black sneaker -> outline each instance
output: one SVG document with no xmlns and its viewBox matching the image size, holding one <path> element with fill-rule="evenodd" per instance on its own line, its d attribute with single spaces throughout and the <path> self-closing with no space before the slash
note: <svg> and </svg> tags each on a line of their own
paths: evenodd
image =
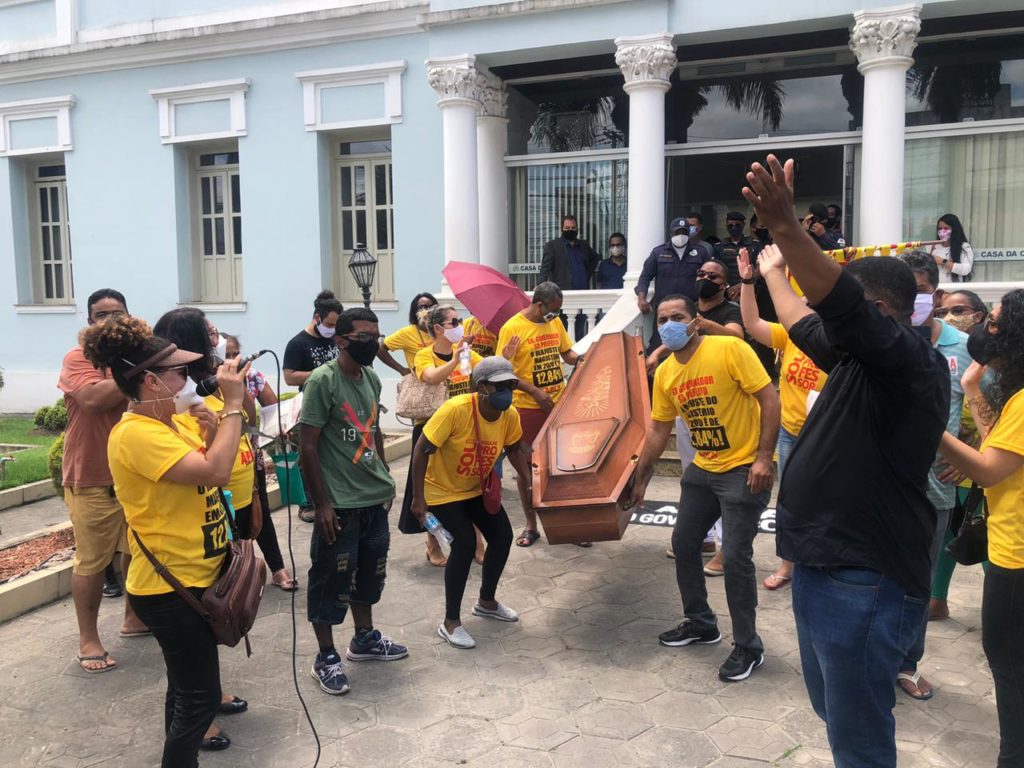
<svg viewBox="0 0 1024 768">
<path fill-rule="evenodd" d="M 332 695 L 340 695 L 348 693 L 350 688 L 341 658 L 337 652 L 332 650 L 326 654 L 318 654 L 311 670 L 311 676 L 318 681 L 321 689 L 325 692 Z"/>
<path fill-rule="evenodd" d="M 685 646 L 691 644 L 714 644 L 720 642 L 722 636 L 716 626 L 702 631 L 695 630 L 690 621 L 686 620 L 673 629 L 664 632 L 659 635 L 659 642 L 663 645 L 673 647 Z"/>
<path fill-rule="evenodd" d="M 351 661 L 360 661 L 373 660 L 390 661 L 402 659 L 408 656 L 408 649 L 403 645 L 397 643 L 387 636 L 382 635 L 379 630 L 374 629 L 354 635 L 347 650 L 346 658 Z"/>
<path fill-rule="evenodd" d="M 763 654 L 756 654 L 738 646 L 734 646 L 732 653 L 719 669 L 719 676 L 722 681 L 737 682 L 747 679 L 753 671 L 763 665 L 764 661 Z"/>
<path fill-rule="evenodd" d="M 115 598 L 123 596 L 123 590 L 117 575 L 112 566 L 108 565 L 105 572 L 105 581 L 102 590 L 103 597 L 108 598 Z"/>
</svg>

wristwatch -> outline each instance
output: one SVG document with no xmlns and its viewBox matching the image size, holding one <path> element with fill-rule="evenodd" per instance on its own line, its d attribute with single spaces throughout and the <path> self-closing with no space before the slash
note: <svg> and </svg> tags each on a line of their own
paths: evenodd
<svg viewBox="0 0 1024 768">
<path fill-rule="evenodd" d="M 745 285 L 751 285 L 755 283 L 757 279 L 753 278 L 741 278 L 740 282 Z"/>
</svg>

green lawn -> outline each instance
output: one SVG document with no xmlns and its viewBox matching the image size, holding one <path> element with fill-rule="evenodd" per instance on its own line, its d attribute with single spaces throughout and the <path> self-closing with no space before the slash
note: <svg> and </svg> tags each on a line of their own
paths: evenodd
<svg viewBox="0 0 1024 768">
<path fill-rule="evenodd" d="M 0 490 L 50 478 L 47 463 L 47 452 L 57 436 L 49 434 L 36 434 L 32 416 L 0 416 L 0 444 L 28 444 L 40 447 L 14 452 L 15 461 L 8 463 L 4 480 L 0 481 Z"/>
</svg>

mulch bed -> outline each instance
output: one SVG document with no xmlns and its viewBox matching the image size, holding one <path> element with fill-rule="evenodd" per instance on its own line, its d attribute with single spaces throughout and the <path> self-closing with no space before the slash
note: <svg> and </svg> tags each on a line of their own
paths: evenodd
<svg viewBox="0 0 1024 768">
<path fill-rule="evenodd" d="M 10 548 L 0 550 L 0 585 L 27 574 L 45 563 L 62 562 L 71 558 L 75 544 L 73 532 L 70 528 L 43 536 Z"/>
</svg>

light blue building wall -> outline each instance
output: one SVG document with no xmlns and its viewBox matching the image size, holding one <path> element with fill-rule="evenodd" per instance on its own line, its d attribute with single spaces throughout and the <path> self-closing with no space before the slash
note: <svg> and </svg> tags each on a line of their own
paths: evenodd
<svg viewBox="0 0 1024 768">
<path fill-rule="evenodd" d="M 189 142 L 167 141 L 155 91 L 226 81 L 244 82 L 244 135 L 237 136 L 243 240 L 241 300 L 208 304 L 207 312 L 219 328 L 242 335 L 245 348 L 270 347 L 279 350 L 309 319 L 315 293 L 336 283 L 337 259 L 333 165 L 339 143 L 368 137 L 367 128 L 329 129 L 344 122 L 388 124 L 393 180 L 394 232 L 393 299 L 378 305 L 384 333 L 405 325 L 408 302 L 420 290 L 439 290 L 445 250 L 443 115 L 427 77 L 427 59 L 471 54 L 482 70 L 602 56 L 614 76 L 615 37 L 669 34 L 678 49 L 850 28 L 854 11 L 895 5 L 891 0 L 817 0 L 800 4 L 737 0 L 728 6 L 682 0 L 569 0 L 525 6 L 500 0 L 427 0 L 369 4 L 355 0 L 40 0 L 0 6 L 0 115 L 18 116 L 6 105 L 70 97 L 74 102 L 49 114 L 3 123 L 0 150 L 0 361 L 8 386 L 0 395 L 0 412 L 26 409 L 51 400 L 62 357 L 85 322 L 85 298 L 98 287 L 114 287 L 126 293 L 132 312 L 154 322 L 163 312 L 195 298 Z M 75 303 L 41 303 L 31 289 L 40 280 L 29 254 L 36 248 L 31 197 L 33 164 L 62 155 L 65 164 Z M 401 119 L 389 120 L 389 80 L 362 82 L 356 74 L 343 86 L 317 92 L 316 130 L 311 130 L 300 73 L 365 67 L 404 61 L 399 80 Z M 228 97 L 212 101 L 182 101 L 173 108 L 174 131 L 187 138 L 231 131 L 236 117 Z M 1011 0 L 925 1 L 922 19 L 953 19 L 1020 11 Z M 853 130 L 847 160 L 851 173 L 860 159 Z M 529 123 L 510 127 L 518 137 L 528 131 Z M 1019 119 L 995 130 L 1024 129 Z M 515 92 L 513 106 L 526 102 Z"/>
</svg>

